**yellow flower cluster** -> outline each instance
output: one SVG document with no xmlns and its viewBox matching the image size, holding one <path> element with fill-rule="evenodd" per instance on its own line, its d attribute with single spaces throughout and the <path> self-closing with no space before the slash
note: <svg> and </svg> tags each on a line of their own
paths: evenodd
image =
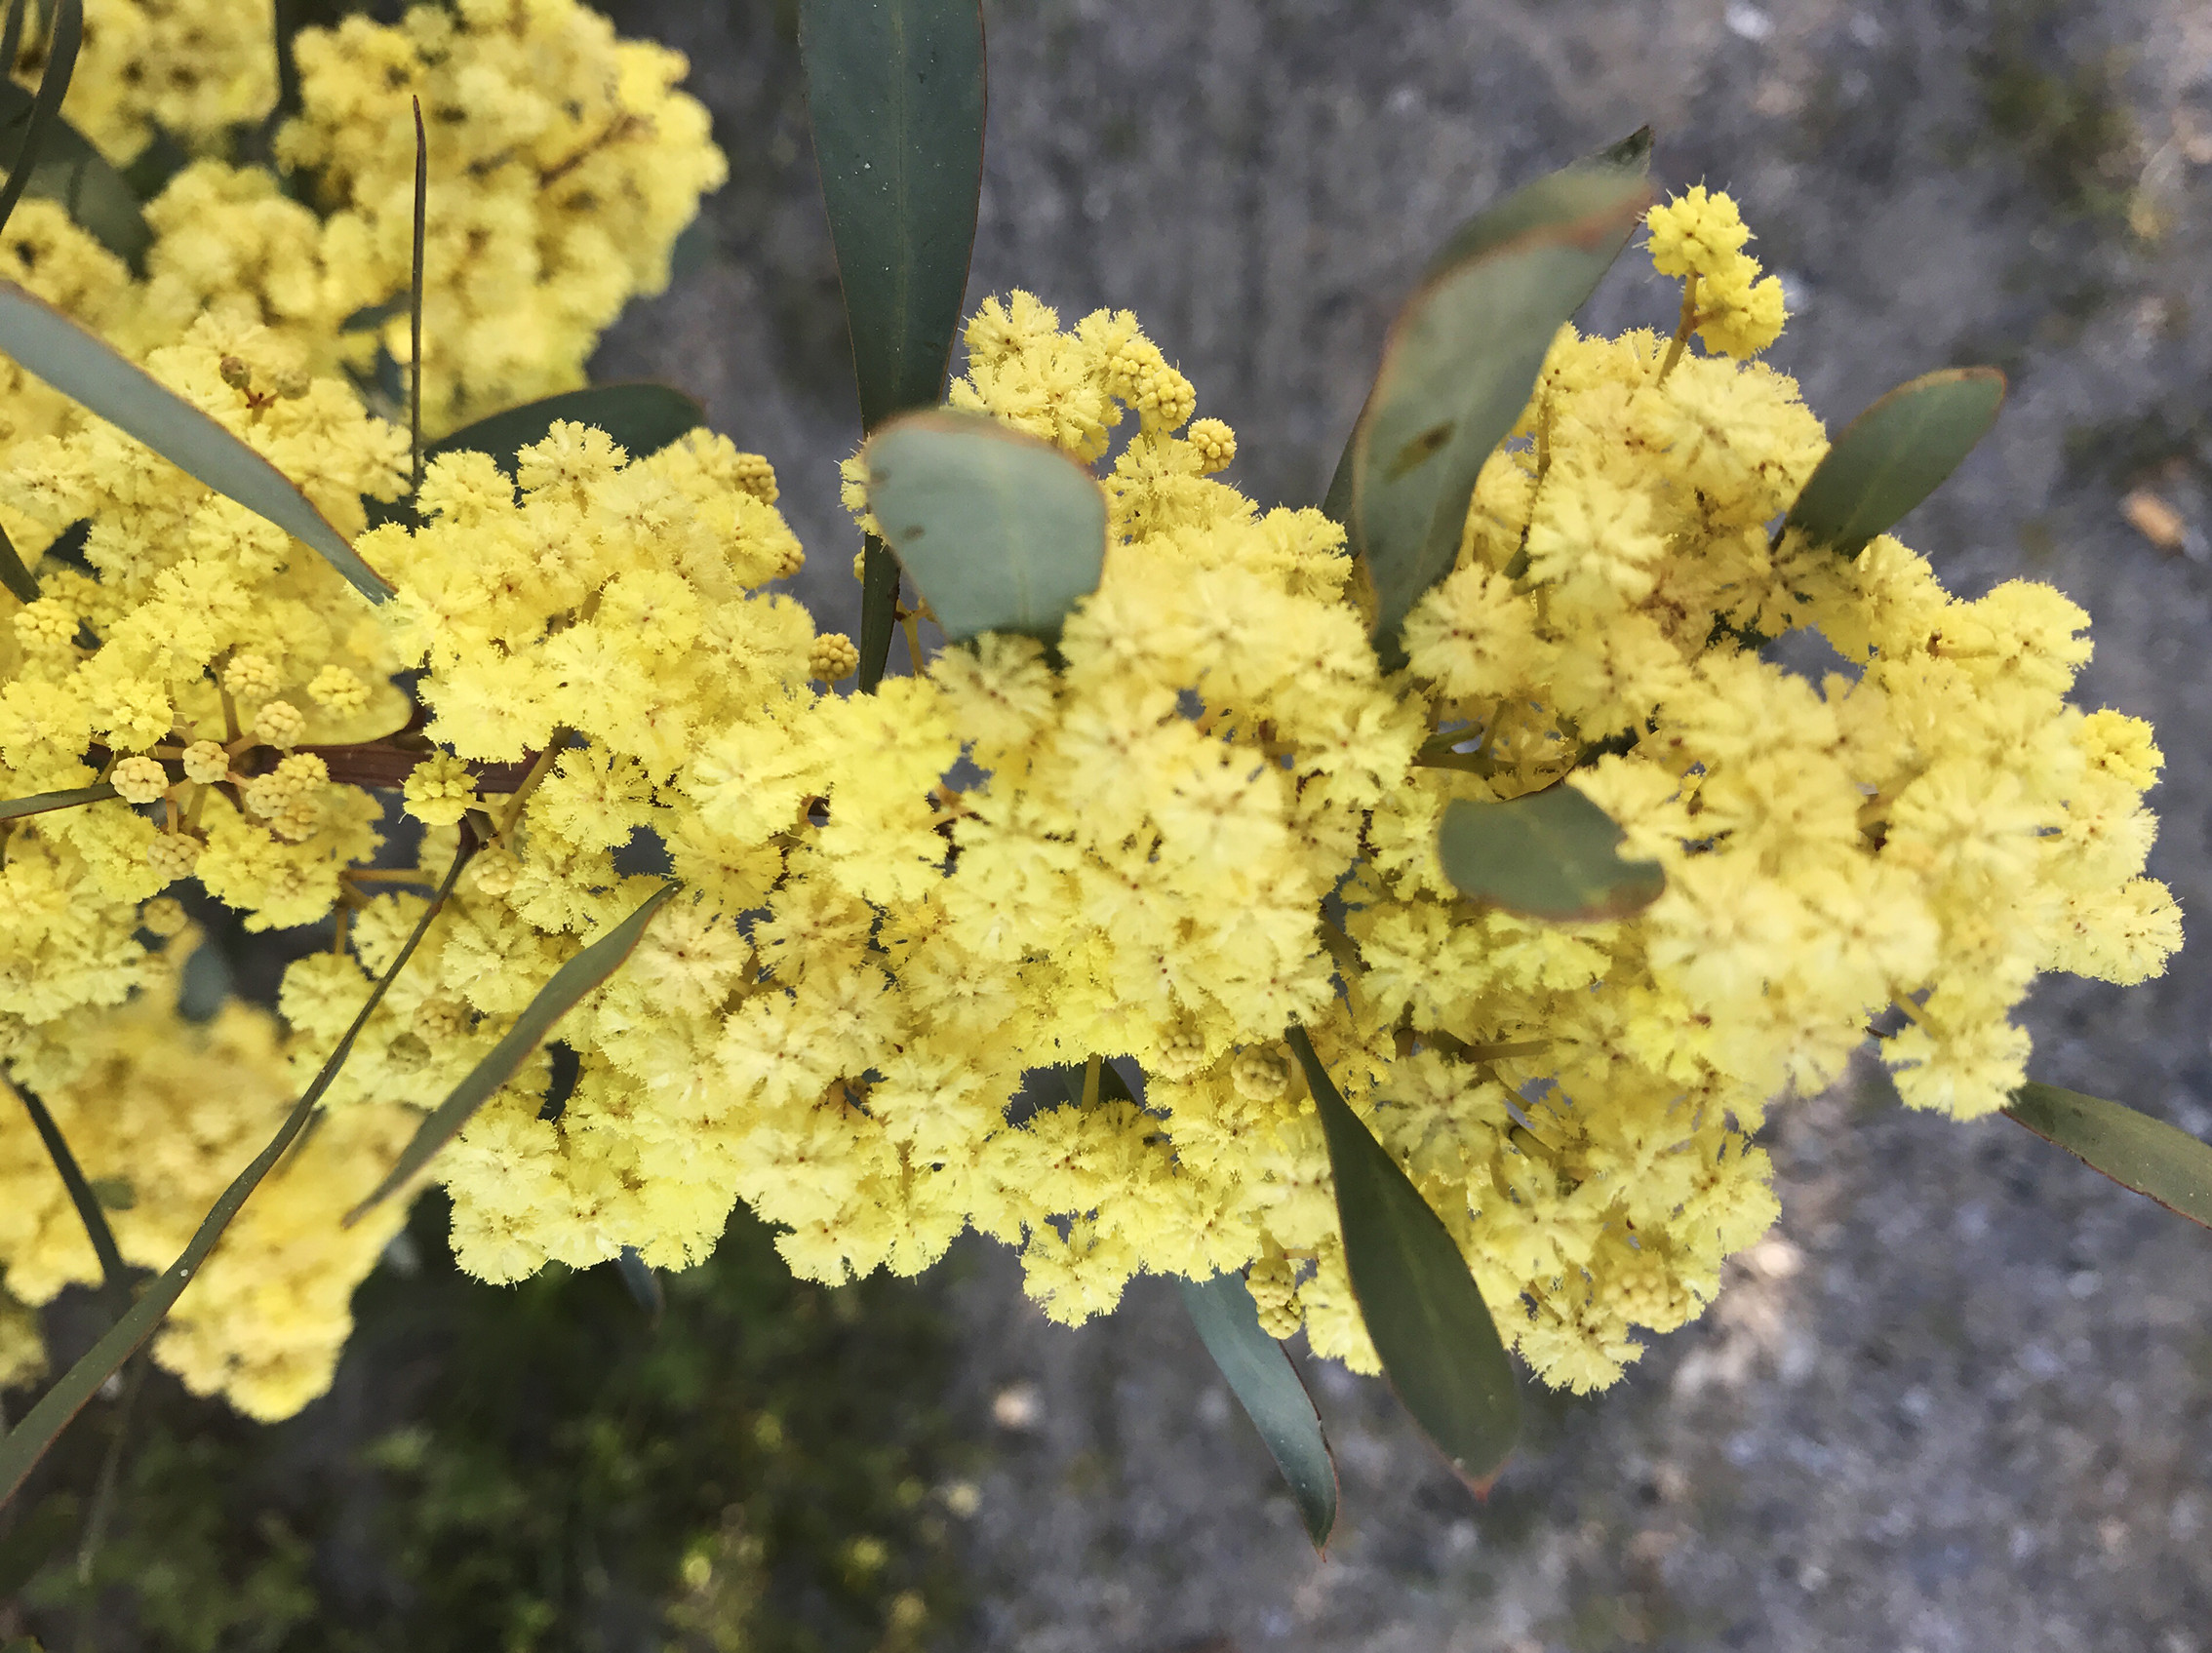
<svg viewBox="0 0 2212 1653">
<path fill-rule="evenodd" d="M 306 202 L 288 195 L 275 173 L 228 161 L 234 128 L 268 117 L 276 101 L 271 0 L 87 0 L 85 45 L 64 111 L 113 162 L 128 163 L 159 130 L 196 156 L 144 209 L 153 237 L 141 283 L 48 203 L 26 202 L 9 224 L 0 268 L 135 355 L 176 341 L 201 314 L 266 328 L 314 374 L 371 373 L 379 341 L 402 367 L 409 361 L 415 142 L 411 98 L 419 95 L 428 130 L 429 173 L 425 273 L 425 426 L 433 436 L 511 404 L 577 386 L 599 335 L 630 298 L 665 288 L 675 238 L 728 173 L 703 105 L 675 89 L 689 68 L 683 56 L 652 42 L 617 39 L 609 21 L 576 0 L 483 0 L 413 8 L 396 27 L 357 16 L 296 37 L 303 108 L 279 134 L 279 159 L 313 182 Z M 11 394 L 8 423 L 21 432 L 62 415 L 60 398 L 33 382 L 28 398 Z M 43 37 L 28 29 L 18 78 L 34 85 L 44 62 Z"/>
<path fill-rule="evenodd" d="M 272 1136 L 296 1097 L 275 1017 L 231 1001 L 206 1025 L 187 1024 L 175 1012 L 176 969 L 198 937 L 186 928 L 153 961 L 146 992 L 123 1006 L 74 1015 L 66 1042 L 38 1065 L 37 1088 L 86 1174 L 105 1195 L 109 1224 L 125 1261 L 159 1272 L 176 1260 L 218 1196 Z M 351 1324 L 349 1298 L 404 1219 L 399 1207 L 384 1207 L 351 1230 L 337 1227 L 333 1211 L 365 1194 L 414 1127 L 412 1112 L 381 1101 L 335 1113 L 320 1122 L 256 1194 L 155 1337 L 152 1357 L 201 1394 L 221 1393 L 244 1413 L 263 1420 L 287 1417 L 326 1389 Z M 18 1097 L 0 1082 L 0 1251 L 13 1296 L 41 1305 L 67 1284 L 98 1284 L 100 1271 L 77 1214 Z"/>
<path fill-rule="evenodd" d="M 94 331 L 111 335 L 126 329 L 137 316 L 137 292 L 128 266 L 68 217 L 61 204 L 28 197 L 20 202 L 0 234 L 0 275 L 20 285 Z M 0 465 L 8 462 L 21 445 L 75 429 L 83 419 L 78 406 L 4 355 L 0 357 Z M 54 532 L 0 499 L 0 527 L 27 561 L 52 537 Z"/>
<path fill-rule="evenodd" d="M 1676 200 L 1653 208 L 1647 217 L 1649 248 L 1658 274 L 1685 279 L 1683 317 L 1709 348 L 1724 356 L 1749 357 L 1765 349 L 1779 335 L 1786 320 L 1785 297 L 1779 279 L 1761 276 L 1758 262 L 1741 250 L 1751 237 L 1731 197 L 1694 185 Z"/>
<path fill-rule="evenodd" d="M 2088 650 L 2083 612 L 2047 586 L 2015 581 L 1973 603 L 1947 595 L 1922 560 L 1883 535 L 1853 560 L 1769 532 L 1827 448 L 1790 378 L 1759 366 L 1685 356 L 1662 376 L 1666 341 L 1649 334 L 1587 339 L 1565 330 L 1555 346 L 1518 436 L 1482 472 L 1456 570 L 1418 606 L 1405 628 L 1413 675 L 1440 734 L 1424 766 L 1374 818 L 1374 856 L 1346 893 L 1364 970 L 1352 987 L 1363 1020 L 1410 1029 L 1427 1047 L 1382 1084 L 1390 1140 L 1453 1225 L 1492 1303 L 1523 1297 L 1533 1316 L 1506 1318 L 1534 1368 L 1578 1390 L 1605 1384 L 1636 1352 L 1631 1326 L 1668 1330 L 1712 1297 L 1721 1261 L 1772 1219 L 1763 1154 L 1746 1141 L 1774 1095 L 1824 1087 L 1892 1004 L 1905 1025 L 1881 1045 L 1906 1102 L 1970 1118 L 1997 1109 L 2024 1080 L 2029 1037 L 2008 1019 L 2035 972 L 2058 968 L 2123 982 L 2153 975 L 2180 941 L 2179 915 L 2165 887 L 2141 876 L 2155 823 L 2140 800 L 2160 763 L 2147 725 L 2111 711 L 2084 716 L 2063 698 Z M 1634 922 L 1546 931 L 1467 911 L 1437 861 L 1436 827 L 1450 799 L 1511 799 L 1567 776 L 1628 830 L 1625 852 L 1663 864 L 1667 893 Z M 1762 639 L 1811 627 L 1858 669 L 1812 685 L 1758 655 Z M 1718 196 L 1653 211 L 1654 250 L 1689 222 L 1735 222 L 1733 206 Z"/>
<path fill-rule="evenodd" d="M 277 79 L 273 51 L 274 0 L 85 0 L 82 52 L 61 112 L 110 160 L 126 166 L 163 132 L 196 154 L 224 148 L 233 129 L 264 118 L 276 100 Z M 46 61 L 46 41 L 37 20 L 52 9 L 35 7 L 14 68 L 19 83 L 35 88 Z"/>
<path fill-rule="evenodd" d="M 0 640 L 0 784 L 9 796 L 108 781 L 115 800 L 18 821 L 0 865 L 0 1062 L 47 1096 L 96 1176 L 190 1161 L 129 1221 L 149 1261 L 264 1133 L 399 952 L 466 827 L 484 846 L 364 1032 L 319 1136 L 257 1202 L 286 1263 L 244 1229 L 224 1248 L 239 1284 L 197 1286 L 160 1358 L 256 1410 L 284 1410 L 322 1383 L 369 1241 L 294 1236 L 352 1200 L 415 1112 L 442 1101 L 565 960 L 677 878 L 638 950 L 439 1159 L 463 1266 L 494 1281 L 637 1251 L 658 1267 L 697 1261 L 743 1198 L 810 1278 L 923 1269 L 970 1226 L 1020 1247 L 1030 1292 L 1063 1321 L 1110 1309 L 1132 1275 L 1244 1269 L 1268 1330 L 1374 1368 L 1345 1267 L 1320 1120 L 1281 1036 L 1294 1022 L 1459 1241 L 1509 1342 L 1547 1382 L 1586 1391 L 1700 1309 L 1776 1210 L 1755 1132 L 1772 1097 L 1828 1083 L 1875 1030 L 1908 1102 L 1972 1118 L 2021 1082 L 2028 1043 L 2009 1016 L 2038 970 L 2141 979 L 2180 942 L 2172 898 L 2143 875 L 2158 752 L 2141 722 L 2067 705 L 2086 619 L 2053 590 L 2020 582 L 1961 603 L 1892 537 L 1850 559 L 1769 531 L 1827 449 L 1793 381 L 1754 362 L 1783 319 L 1728 198 L 1697 190 L 1651 215 L 1653 258 L 1686 283 L 1681 335 L 1559 336 L 1518 432 L 1481 472 L 1455 569 L 1411 613 L 1404 673 L 1380 674 L 1337 528 L 1315 511 L 1262 510 L 1221 481 L 1237 441 L 1126 311 L 1060 320 L 1026 293 L 981 307 L 950 396 L 1092 466 L 1109 507 L 1104 573 L 1056 645 L 987 635 L 867 695 L 827 693 L 857 652 L 767 585 L 801 564 L 767 462 L 701 432 L 650 455 L 565 423 L 504 470 L 481 453 L 434 460 L 415 518 L 358 535 L 398 595 L 375 612 L 306 551 L 104 427 L 49 414 L 0 454 L 0 508 L 47 532 L 90 519 L 80 559 L 52 558 Z M 288 140 L 333 193 L 331 231 L 388 260 L 413 145 L 375 89 L 417 85 L 453 153 L 488 162 L 481 213 L 520 216 L 533 294 L 568 267 L 643 283 L 711 168 L 651 53 L 564 109 L 565 75 L 607 42 L 564 0 L 474 0 L 384 31 L 357 20 L 303 46 L 312 112 Z M 148 282 L 186 339 L 151 352 L 151 369 L 270 456 L 348 533 L 399 487 L 404 442 L 318 368 L 337 302 L 286 225 L 303 212 L 243 175 L 205 165 L 180 175 Z M 1452 800 L 1508 800 L 1564 780 L 1601 805 L 1668 874 L 1667 893 L 1635 919 L 1561 927 L 1476 907 L 1443 875 L 1436 836 Z M 167 1011 L 164 886 L 188 873 L 257 927 L 340 919 L 339 946 L 293 964 L 279 1000 L 289 1040 L 244 1010 L 188 1030 Z M 35 1302 L 91 1267 L 25 1120 L 0 1120 L 0 1192 L 34 1190 L 0 1241 L 11 1290 Z M 440 407 L 507 396 L 600 323 L 515 356 L 489 330 L 535 314 L 454 277 Z M 1759 651 L 1793 628 L 1815 628 L 1853 668 L 1810 685 Z M 192 251 L 195 216 L 261 215 L 264 228 Z M 1086 1077 L 1024 1114 L 1008 1107 L 1048 1066 Z M 71 243 L 85 304 L 122 290 Z M 1141 1101 L 1121 1100 L 1115 1059 L 1142 1071 Z M 217 280 L 211 262 L 228 245 L 261 250 Z"/>
<path fill-rule="evenodd" d="M 347 312 L 405 296 L 411 276 L 415 138 L 409 97 L 419 96 L 428 134 L 429 174 L 424 315 L 425 424 L 439 432 L 516 402 L 576 387 L 598 335 L 631 297 L 664 288 L 675 238 L 728 173 L 703 105 L 673 89 L 688 71 L 684 56 L 652 42 L 617 40 L 609 21 L 575 0 L 458 0 L 457 5 L 414 7 L 396 28 L 350 16 L 335 30 L 305 29 L 296 39 L 304 110 L 278 135 L 281 161 L 311 176 L 324 225 L 319 259 L 333 303 L 320 338 L 327 348 Z M 385 347 L 403 366 L 411 355 L 405 305 L 381 329 Z"/>
</svg>

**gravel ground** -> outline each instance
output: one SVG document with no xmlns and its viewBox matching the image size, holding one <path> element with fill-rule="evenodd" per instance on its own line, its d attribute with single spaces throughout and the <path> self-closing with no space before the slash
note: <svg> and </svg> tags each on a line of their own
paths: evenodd
<svg viewBox="0 0 2212 1653">
<path fill-rule="evenodd" d="M 1262 500 L 1318 498 L 1412 271 L 1457 218 L 1502 189 L 1651 121 L 1660 180 L 1733 189 L 1797 314 L 1775 356 L 1833 424 L 1904 376 L 1953 362 L 1996 361 L 2015 384 L 1999 429 L 1906 532 L 1966 593 L 2023 573 L 2054 582 L 2092 610 L 2099 649 L 2082 695 L 2154 719 L 2169 759 L 2154 865 L 2193 917 L 2212 910 L 2209 492 L 2212 481 L 2212 12 L 2193 0 L 1918 0 L 1911 5 L 1700 0 L 1209 0 L 1198 5 L 991 0 L 990 155 L 970 299 L 1021 284 L 1063 309 L 1130 306 L 1243 442 L 1234 479 Z M 939 1276 L 968 1351 L 953 1401 L 991 1446 L 969 1548 L 983 1604 L 968 1646 L 996 1650 L 1596 1650 L 1639 1647 L 2212 1650 L 2212 1238 L 2120 1191 L 2003 1121 L 1967 1127 L 1905 1114 L 1876 1073 L 1781 1113 L 1771 1132 L 1785 1217 L 1707 1320 L 1662 1344 L 1610 1395 L 1578 1403 L 1535 1397 L 1529 1443 L 1481 1506 L 1435 1465 L 1381 1388 L 1321 1364 L 1312 1373 L 1344 1469 L 1346 1521 L 1320 1563 L 1165 1285 L 1141 1281 L 1115 1317 L 1067 1333 L 1025 1305 L 1006 1255 L 974 1245 Z M 609 338 L 600 374 L 665 376 L 706 397 L 716 425 L 773 457 L 815 565 L 802 577 L 810 601 L 858 615 L 832 465 L 857 438 L 835 278 L 815 189 L 787 5 L 636 0 L 618 18 L 688 50 L 733 164 L 705 257 Z M 2132 991 L 2055 982 L 2033 1001 L 2038 1077 L 2122 1097 L 2202 1134 L 2212 1132 L 2212 957 L 2198 937 L 2161 982 Z M 1672 300 L 1626 268 L 1593 301 L 1594 326 L 1667 322 Z M 2171 540 L 2137 490 L 2173 508 L 2180 543 L 2165 550 L 2125 519 L 2123 500 Z"/>
</svg>

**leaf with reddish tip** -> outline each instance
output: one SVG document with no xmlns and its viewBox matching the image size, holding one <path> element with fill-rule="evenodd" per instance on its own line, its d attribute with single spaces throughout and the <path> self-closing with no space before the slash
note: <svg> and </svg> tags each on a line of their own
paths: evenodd
<svg viewBox="0 0 2212 1653">
<path fill-rule="evenodd" d="M 1862 412 L 1834 443 L 1789 511 L 1785 526 L 1798 528 L 1810 541 L 1853 557 L 1874 537 L 1888 531 L 1945 481 L 1993 426 L 2006 392 L 2005 375 L 1995 368 L 1977 367 L 1933 372 L 1894 388 Z"/>
<path fill-rule="evenodd" d="M 2158 1120 L 2115 1102 L 2033 1082 L 2020 1088 L 2004 1112 L 2017 1122 L 2073 1155 L 2111 1179 L 2205 1227 L 2212 1228 L 2212 1145 Z"/>
</svg>

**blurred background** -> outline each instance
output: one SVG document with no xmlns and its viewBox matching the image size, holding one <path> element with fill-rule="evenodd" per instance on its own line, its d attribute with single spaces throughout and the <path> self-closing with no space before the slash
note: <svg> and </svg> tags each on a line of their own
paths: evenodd
<svg viewBox="0 0 2212 1653">
<path fill-rule="evenodd" d="M 1583 1401 L 1534 1395 L 1527 1445 L 1481 1504 L 1432 1459 L 1378 1383 L 1310 1366 L 1344 1476 L 1344 1516 L 1325 1561 L 1312 1555 L 1268 1460 L 1163 1281 L 1139 1281 L 1116 1315 L 1070 1333 L 1027 1305 L 1007 1253 L 971 1240 L 922 1281 L 799 1288 L 744 1219 L 711 1267 L 672 1279 L 657 1328 L 608 1270 L 498 1291 L 454 1277 L 428 1206 L 356 1303 L 363 1326 L 331 1397 L 270 1431 L 149 1383 L 103 1551 L 80 1586 L 72 1546 L 23 1587 L 52 1648 L 84 1616 L 99 1648 L 952 1648 L 1054 1653 L 1559 1653 L 1704 1648 L 2212 1652 L 2212 1240 L 1999 1120 L 1970 1126 L 1906 1114 L 1872 1067 L 1834 1092 L 1779 1109 L 1770 1132 L 1785 1215 L 1704 1321 L 1657 1345 L 1613 1393 Z M 1263 502 L 1318 500 L 1414 270 L 1456 220 L 1502 190 L 1651 122 L 1658 182 L 1728 187 L 1788 289 L 1793 323 L 1772 355 L 1833 427 L 1899 379 L 1946 364 L 1997 363 L 2014 386 L 1996 433 L 1902 532 L 1965 595 L 2021 575 L 2053 581 L 2093 613 L 2097 650 L 2080 697 L 2153 719 L 2168 759 L 2153 872 L 2174 886 L 2193 938 L 2163 981 L 2133 990 L 2051 981 L 2032 1001 L 2037 1077 L 2113 1096 L 2212 1136 L 2212 956 L 2194 932 L 2212 902 L 2212 12 L 2192 0 L 1651 0 L 1633 8 L 1585 0 L 990 0 L 990 155 L 969 301 L 1021 285 L 1063 312 L 1127 306 L 1241 437 L 1232 480 Z M 808 140 L 791 0 L 622 0 L 614 20 L 686 50 L 732 167 L 664 296 L 634 307 L 604 343 L 596 375 L 663 377 L 703 397 L 716 427 L 772 459 L 812 564 L 798 581 L 828 626 L 859 613 L 834 468 L 859 436 L 837 285 Z M 1591 304 L 1590 326 L 1671 325 L 1676 299 L 1628 255 Z M 98 1483 L 113 1402 L 72 1432 L 71 1485 Z"/>
</svg>

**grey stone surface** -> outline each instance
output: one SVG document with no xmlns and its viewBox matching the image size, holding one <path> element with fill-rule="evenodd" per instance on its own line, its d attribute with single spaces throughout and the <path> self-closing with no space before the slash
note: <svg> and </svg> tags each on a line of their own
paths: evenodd
<svg viewBox="0 0 2212 1653">
<path fill-rule="evenodd" d="M 970 300 L 1020 284 L 1074 315 L 1100 303 L 1133 308 L 1243 443 L 1234 479 L 1264 500 L 1318 496 L 1412 269 L 1455 219 L 1502 188 L 1651 121 L 1660 180 L 1734 189 L 1797 313 L 1776 357 L 1833 424 L 1904 376 L 1952 362 L 1997 361 L 2015 378 L 1995 436 L 1905 531 L 1967 593 L 2023 573 L 2054 581 L 2093 612 L 2098 649 L 2082 696 L 2153 718 L 2169 758 L 2154 871 L 2177 889 L 2193 937 L 2163 981 L 2136 990 L 2051 982 L 2032 1002 L 2037 1071 L 2212 1133 L 2212 957 L 2197 930 L 2212 905 L 2212 569 L 2204 561 L 2212 464 L 2212 11 L 2196 0 L 1910 0 L 1854 7 L 1835 0 L 991 0 L 991 149 Z M 1620 1648 L 2212 1651 L 2212 1237 L 2122 1192 L 2001 1120 L 1969 1127 L 1903 1113 L 1876 1074 L 1781 1111 L 1772 1131 L 1785 1215 L 1706 1321 L 1659 1344 L 1613 1393 L 1587 1402 L 1535 1397 L 1529 1444 L 1481 1506 L 1434 1464 L 1380 1386 L 1321 1366 L 1313 1374 L 1344 1466 L 1346 1522 L 1325 1562 L 1315 1561 L 1264 1457 L 1162 1282 L 1140 1282 L 1117 1316 L 1068 1333 L 1025 1305 L 1007 1258 L 975 1245 L 942 1284 L 970 1351 L 956 1401 L 992 1443 L 969 1546 L 983 1598 L 969 1647 L 1029 1650 L 1595 1650 Z M 691 52 L 736 177 L 711 208 L 712 256 L 611 335 L 599 371 L 665 375 L 705 395 L 719 427 L 773 457 L 813 560 L 808 597 L 857 616 L 833 466 L 858 435 L 786 8 L 636 2 L 617 16 Z M 1593 325 L 1666 324 L 1672 302 L 1629 258 L 1592 304 Z M 2121 496 L 2143 485 L 2192 519 L 2191 554 L 2163 553 L 2121 519 Z"/>
</svg>

